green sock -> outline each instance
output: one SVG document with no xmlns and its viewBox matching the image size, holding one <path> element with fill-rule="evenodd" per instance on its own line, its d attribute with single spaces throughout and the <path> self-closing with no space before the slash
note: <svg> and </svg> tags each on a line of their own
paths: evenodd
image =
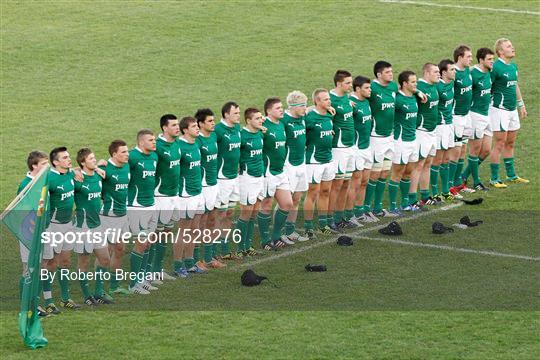
<svg viewBox="0 0 540 360">
<path fill-rule="evenodd" d="M 413 203 L 417 202 L 417 192 L 413 192 L 415 193 L 410 193 L 408 194 L 409 204 L 413 204 Z"/>
<path fill-rule="evenodd" d="M 108 269 L 105 268 L 101 266 L 96 266 L 96 270 L 95 293 L 93 294 L 97 297 L 103 296 L 104 292 L 104 280 L 105 274 L 109 273 Z"/>
<path fill-rule="evenodd" d="M 430 193 L 428 189 L 424 189 L 424 190 L 421 189 L 420 191 L 421 199 L 424 201 L 429 199 L 430 195 Z"/>
<path fill-rule="evenodd" d="M 204 259 L 205 263 L 210 263 L 212 260 L 212 244 L 204 244 Z"/>
<path fill-rule="evenodd" d="M 156 245 L 158 244 L 152 244 L 150 248 L 149 249 L 149 253 L 147 262 L 146 271 L 147 272 L 151 273 L 153 270 L 153 261 L 154 259 L 157 246 Z"/>
<path fill-rule="evenodd" d="M 473 180 L 473 184 L 476 185 L 480 183 L 481 182 L 479 176 L 479 168 L 478 157 L 469 155 L 468 158 L 468 167 L 470 167 Z"/>
<path fill-rule="evenodd" d="M 355 217 L 359 217 L 363 215 L 364 211 L 364 205 L 358 206 L 359 205 L 355 205 L 353 211 L 354 211 L 354 215 Z"/>
<path fill-rule="evenodd" d="M 247 230 L 247 240 L 246 244 L 247 248 L 245 249 L 249 249 L 252 248 L 253 235 L 254 231 L 255 219 L 253 218 L 251 218 L 248 223 Z"/>
<path fill-rule="evenodd" d="M 448 194 L 449 192 L 449 181 L 448 183 L 449 175 L 449 167 L 447 163 L 442 163 L 444 164 L 441 164 L 439 172 L 441 179 L 442 193 L 444 194 Z"/>
<path fill-rule="evenodd" d="M 375 193 L 376 189 L 377 181 L 375 180 L 369 179 L 368 183 L 366 187 L 366 193 L 364 201 L 364 206 L 367 206 L 368 213 L 371 209 L 371 202 Z"/>
<path fill-rule="evenodd" d="M 79 279 L 80 286 L 84 297 L 85 299 L 91 296 L 91 293 L 89 287 L 88 281 L 87 279 L 88 273 L 84 273 L 84 274 L 81 279 Z"/>
<path fill-rule="evenodd" d="M 185 265 L 186 269 L 190 270 L 189 269 L 195 266 L 195 262 L 194 258 L 184 258 L 183 261 Z"/>
<path fill-rule="evenodd" d="M 408 197 L 410 186 L 410 179 L 401 179 L 399 184 L 401 195 L 401 207 L 404 208 L 411 204 L 409 202 L 409 197 Z"/>
<path fill-rule="evenodd" d="M 379 178 L 377 182 L 374 199 L 374 211 L 377 212 L 382 210 L 382 202 L 385 188 L 386 184 L 386 179 L 382 178 Z"/>
<path fill-rule="evenodd" d="M 130 270 L 133 274 L 137 274 L 140 272 L 143 260 L 144 255 L 139 253 L 135 251 L 132 251 L 130 257 Z M 130 281 L 130 285 L 128 286 L 132 287 L 136 285 L 138 281 L 137 279 L 134 279 Z"/>
<path fill-rule="evenodd" d="M 304 222 L 304 228 L 307 232 L 307 230 L 312 230 L 314 229 L 313 220 L 309 220 L 305 219 Z"/>
<path fill-rule="evenodd" d="M 449 161 L 448 181 L 449 187 L 454 187 L 454 178 L 456 171 L 457 167 L 457 163 L 453 161 Z"/>
<path fill-rule="evenodd" d="M 342 221 L 343 219 L 343 211 L 335 211 L 333 215 L 333 219 L 336 224 Z"/>
<path fill-rule="evenodd" d="M 196 246 L 194 249 L 193 257 L 196 264 L 200 259 L 200 247 L 201 246 L 197 245 Z"/>
<path fill-rule="evenodd" d="M 156 272 L 161 272 L 163 269 L 163 260 L 165 256 L 166 250 L 166 244 L 164 243 L 158 243 L 154 246 L 156 246 L 153 263 L 153 271 Z"/>
<path fill-rule="evenodd" d="M 19 300 L 22 300 L 23 294 L 23 289 L 25 282 L 25 278 L 24 276 L 20 276 L 19 283 Z M 46 280 L 42 280 L 42 282 L 48 281 Z"/>
<path fill-rule="evenodd" d="M 291 235 L 295 230 L 295 223 L 287 221 L 286 220 L 285 227 L 285 234 L 287 235 Z"/>
<path fill-rule="evenodd" d="M 60 275 L 63 268 L 58 268 L 56 272 L 56 277 L 58 278 L 61 290 L 61 300 L 66 301 L 70 299 L 70 285 L 69 280 L 67 276 L 65 278 Z"/>
<path fill-rule="evenodd" d="M 266 214 L 261 212 L 258 212 L 257 217 L 258 225 L 260 236 L 261 245 L 263 246 L 269 242 L 270 238 L 269 231 L 271 218 L 270 214 Z"/>
<path fill-rule="evenodd" d="M 148 264 L 148 260 L 150 252 L 150 249 L 148 248 L 144 250 L 142 262 L 141 267 L 139 272 L 144 273 L 146 273 L 146 271 Z"/>
<path fill-rule="evenodd" d="M 353 209 L 347 209 L 346 211 L 345 209 L 344 215 L 344 219 L 347 221 L 349 221 L 354 215 Z"/>
<path fill-rule="evenodd" d="M 213 243 L 212 246 L 212 256 L 213 258 L 219 256 L 219 251 L 217 243 Z"/>
<path fill-rule="evenodd" d="M 514 166 L 514 158 L 512 157 L 508 158 L 505 158 L 503 159 L 507 176 L 507 178 L 513 179 L 517 177 L 516 174 Z"/>
<path fill-rule="evenodd" d="M 334 221 L 333 213 L 329 211 L 328 212 L 326 216 L 327 218 L 327 224 L 331 224 L 335 222 Z"/>
<path fill-rule="evenodd" d="M 111 278 L 109 287 L 109 291 L 112 292 L 120 287 L 120 282 L 116 275 L 116 271 L 113 272 L 111 272 Z"/>
<path fill-rule="evenodd" d="M 281 237 L 283 228 L 285 224 L 289 212 L 278 208 L 276 212 L 275 212 L 273 229 L 272 234 L 272 239 L 275 240 L 279 239 Z"/>
<path fill-rule="evenodd" d="M 327 220 L 327 215 L 325 214 L 319 214 L 318 217 L 318 223 L 319 229 L 321 229 L 328 225 Z"/>
<path fill-rule="evenodd" d="M 174 272 L 178 272 L 183 268 L 183 264 L 184 265 L 182 260 L 174 260 L 173 262 L 173 266 Z"/>
<path fill-rule="evenodd" d="M 430 169 L 430 183 L 432 195 L 434 196 L 438 195 L 438 188 L 439 170 L 440 166 L 438 165 L 432 165 Z"/>
<path fill-rule="evenodd" d="M 499 181 L 499 164 L 497 163 L 492 163 L 490 164 L 491 176 L 491 180 L 492 182 L 496 182 Z"/>
<path fill-rule="evenodd" d="M 230 253 L 230 245 L 228 240 L 223 238 L 220 238 L 221 250 L 221 255 L 226 255 Z"/>
<path fill-rule="evenodd" d="M 238 219 L 236 225 L 236 229 L 238 229 L 240 234 L 240 243 L 237 244 L 238 252 L 243 252 L 241 251 L 247 250 L 246 244 L 247 242 L 247 227 L 248 223 L 244 220 L 242 219 Z"/>
<path fill-rule="evenodd" d="M 465 181 L 467 181 L 469 176 L 471 175 L 471 165 L 469 161 L 463 172 L 461 175 L 462 179 Z"/>
<path fill-rule="evenodd" d="M 463 181 L 461 177 L 461 173 L 464 165 L 464 159 L 460 158 L 458 161 L 457 166 L 454 177 L 453 182 L 454 185 L 456 186 L 461 185 Z"/>
<path fill-rule="evenodd" d="M 390 210 L 396 210 L 397 208 L 397 198 L 399 187 L 399 183 L 396 182 L 392 180 L 390 180 L 388 184 L 389 198 L 390 206 Z"/>
</svg>

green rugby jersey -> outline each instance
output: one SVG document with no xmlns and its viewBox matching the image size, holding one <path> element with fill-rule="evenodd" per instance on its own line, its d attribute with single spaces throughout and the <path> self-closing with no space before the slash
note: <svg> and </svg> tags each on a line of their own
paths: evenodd
<svg viewBox="0 0 540 360">
<path fill-rule="evenodd" d="M 156 152 L 158 159 L 156 169 L 156 191 L 155 195 L 175 196 L 178 195 L 178 186 L 180 174 L 180 145 L 177 139 L 176 139 L 171 142 L 167 141 L 161 133 L 156 140 Z"/>
<path fill-rule="evenodd" d="M 333 118 L 333 128 L 334 132 L 333 143 L 333 148 L 339 148 L 350 147 L 354 145 L 355 135 L 355 130 L 353 116 L 353 108 L 350 103 L 349 96 L 346 94 L 342 96 L 338 96 L 334 91 L 330 91 L 331 106 L 335 109 L 336 113 Z"/>
<path fill-rule="evenodd" d="M 102 207 L 102 200 L 101 196 L 102 192 L 102 187 L 101 178 L 95 171 L 93 175 L 89 175 L 83 172 L 83 182 L 75 182 L 75 195 L 76 215 L 75 224 L 77 228 L 81 228 L 84 226 L 90 229 L 96 228 L 101 224 L 99 214 Z"/>
<path fill-rule="evenodd" d="M 427 102 L 423 104 L 419 98 L 417 101 L 418 107 L 417 128 L 430 132 L 433 131 L 438 123 L 438 119 L 439 115 L 438 111 L 439 97 L 437 89 L 436 84 L 430 84 L 426 81 L 424 79 L 420 79 L 417 86 L 419 91 L 423 92 L 427 97 Z"/>
<path fill-rule="evenodd" d="M 215 132 L 211 132 L 207 138 L 201 132 L 196 141 L 199 147 L 201 154 L 202 178 L 202 186 L 212 186 L 217 184 L 218 155 L 218 149 L 217 138 Z"/>
<path fill-rule="evenodd" d="M 470 111 L 483 115 L 487 116 L 489 107 L 491 100 L 491 76 L 489 71 L 483 72 L 477 64 L 473 68 L 471 72 L 472 80 L 472 102 Z"/>
<path fill-rule="evenodd" d="M 26 176 L 21 182 L 18 187 L 17 192 L 18 195 L 34 178 L 30 173 L 29 171 Z"/>
<path fill-rule="evenodd" d="M 456 65 L 456 76 L 454 82 L 454 105 L 453 114 L 463 116 L 467 115 L 469 113 L 472 100 L 472 79 L 469 68 L 465 68 L 464 70 L 460 70 Z"/>
<path fill-rule="evenodd" d="M 293 166 L 297 166 L 303 164 L 305 160 L 306 131 L 305 126 L 304 116 L 297 118 L 293 117 L 288 111 L 285 111 L 283 117 L 280 121 L 284 124 L 287 140 L 286 139 L 287 157 L 286 161 Z"/>
<path fill-rule="evenodd" d="M 59 173 L 56 169 L 52 168 L 51 167 L 49 175 L 49 184 L 50 218 L 52 222 L 61 223 L 63 224 L 71 222 L 73 213 L 74 201 L 74 174 L 71 170 L 64 174 Z"/>
<path fill-rule="evenodd" d="M 266 118 L 263 124 L 267 129 L 266 133 L 263 134 L 263 156 L 265 171 L 266 175 L 268 172 L 273 175 L 277 175 L 282 173 L 285 160 L 287 156 L 286 139 L 285 127 L 282 122 L 275 123 L 268 118 Z"/>
<path fill-rule="evenodd" d="M 372 92 L 369 99 L 374 125 L 372 133 L 372 136 L 386 137 L 392 135 L 394 123 L 395 103 L 395 99 L 398 88 L 396 82 L 391 82 L 385 86 L 381 85 L 376 79 L 371 82 L 371 88 Z"/>
<path fill-rule="evenodd" d="M 353 115 L 355 131 L 356 139 L 355 137 L 355 142 L 359 149 L 365 149 L 369 147 L 370 143 L 370 137 L 373 125 L 373 122 L 371 114 L 371 109 L 369 104 L 369 100 L 366 99 L 361 101 L 357 98 L 355 94 L 350 95 L 350 100 L 354 102 Z"/>
<path fill-rule="evenodd" d="M 491 88 L 493 106 L 500 109 L 511 111 L 515 110 L 517 106 L 517 94 L 518 72 L 518 68 L 516 64 L 511 61 L 508 65 L 499 57 L 494 63 L 491 73 L 492 89 Z"/>
<path fill-rule="evenodd" d="M 128 190 L 128 206 L 145 207 L 151 206 L 155 204 L 154 194 L 156 179 L 156 169 L 158 157 L 155 151 L 145 155 L 140 148 L 136 147 L 129 152 L 130 180 Z"/>
<path fill-rule="evenodd" d="M 262 132 L 258 131 L 255 133 L 251 132 L 246 128 L 241 129 L 241 147 L 240 170 L 240 174 L 246 173 L 251 176 L 256 177 L 260 177 L 264 175 L 263 146 L 263 136 Z"/>
<path fill-rule="evenodd" d="M 419 110 L 417 100 L 415 95 L 409 96 L 405 95 L 403 92 L 399 91 L 396 97 L 395 113 L 394 136 L 394 140 L 401 140 L 405 142 L 410 142 L 416 140 L 416 131 L 418 112 Z"/>
<path fill-rule="evenodd" d="M 332 159 L 333 127 L 332 120 L 332 116 L 328 111 L 325 115 L 321 115 L 315 108 L 307 114 L 305 119 L 306 125 L 306 164 L 324 164 L 329 163 Z"/>
<path fill-rule="evenodd" d="M 102 191 L 102 197 L 103 205 L 101 213 L 106 216 L 124 216 L 127 212 L 128 189 L 130 181 L 130 168 L 128 163 L 118 166 L 116 166 L 109 158 L 107 165 L 99 168 L 104 170 L 107 176 L 102 181 L 103 188 Z"/>
<path fill-rule="evenodd" d="M 449 81 L 451 82 L 445 83 L 441 78 L 436 86 L 438 91 L 439 97 L 438 112 L 439 110 L 438 124 L 452 124 L 452 115 L 454 99 L 454 80 Z"/>
<path fill-rule="evenodd" d="M 179 193 L 180 196 L 185 197 L 195 196 L 201 194 L 202 188 L 201 152 L 197 143 L 198 142 L 190 143 L 183 138 L 179 138 L 180 148 L 181 153 L 180 170 Z"/>
<path fill-rule="evenodd" d="M 240 127 L 237 123 L 232 126 L 227 125 L 223 119 L 215 127 L 215 131 L 218 148 L 218 179 L 233 179 L 238 176 L 240 155 Z"/>
</svg>

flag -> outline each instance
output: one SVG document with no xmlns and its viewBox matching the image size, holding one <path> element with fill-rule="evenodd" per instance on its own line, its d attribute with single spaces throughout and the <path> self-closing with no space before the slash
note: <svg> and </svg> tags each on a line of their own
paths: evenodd
<svg viewBox="0 0 540 360">
<path fill-rule="evenodd" d="M 18 195 L 1 215 L 0 219 L 20 242 L 29 250 L 28 271 L 24 276 L 24 280 L 19 317 L 19 329 L 25 344 L 33 349 L 45 346 L 48 342 L 44 336 L 37 310 L 40 299 L 40 269 L 42 248 L 41 235 L 45 228 L 48 203 L 48 177 L 49 171 L 48 167 L 42 170 Z"/>
</svg>

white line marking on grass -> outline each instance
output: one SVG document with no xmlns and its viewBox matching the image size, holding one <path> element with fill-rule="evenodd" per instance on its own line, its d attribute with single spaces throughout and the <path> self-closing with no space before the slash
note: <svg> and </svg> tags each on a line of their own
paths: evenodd
<svg viewBox="0 0 540 360">
<path fill-rule="evenodd" d="M 521 10 L 498 8 L 481 7 L 462 5 L 446 4 L 442 4 L 429 2 L 419 1 L 397 0 L 379 0 L 379 2 L 384 3 L 388 3 L 408 5 L 432 6 L 435 7 L 444 7 L 462 9 L 479 10 L 483 11 L 502 12 L 512 13 L 519 14 L 536 15 L 540 15 L 540 12 L 531 11 L 527 10 Z"/>
<path fill-rule="evenodd" d="M 245 267 L 250 267 L 264 263 L 293 255 L 336 242 L 335 237 L 323 240 L 316 240 L 313 244 L 306 246 L 268 256 L 252 261 L 241 264 L 237 267 L 232 268 L 235 270 Z M 395 221 L 402 223 L 417 219 L 418 218 L 435 214 L 439 212 L 449 210 L 464 205 L 460 202 L 441 207 L 433 210 L 418 213 L 408 217 L 399 218 Z M 349 233 L 345 233 L 342 235 L 353 236 L 357 236 L 361 234 L 377 230 L 385 227 L 387 223 L 375 226 L 365 227 L 354 232 Z"/>
<path fill-rule="evenodd" d="M 513 254 L 501 253 L 493 251 L 487 250 L 478 250 L 467 248 L 459 248 L 446 245 L 441 245 L 425 243 L 407 241 L 396 238 L 373 238 L 366 236 L 359 236 L 360 239 L 390 243 L 417 247 L 421 247 L 444 250 L 452 251 L 457 252 L 469 253 L 492 256 L 513 258 L 525 260 L 540 261 L 540 257 L 535 257 Z"/>
</svg>

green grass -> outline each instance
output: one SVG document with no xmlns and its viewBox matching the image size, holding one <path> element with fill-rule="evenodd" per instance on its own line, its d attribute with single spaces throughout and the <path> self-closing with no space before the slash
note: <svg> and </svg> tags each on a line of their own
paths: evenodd
<svg viewBox="0 0 540 360">
<path fill-rule="evenodd" d="M 346 68 L 355 74 L 371 75 L 371 66 L 378 59 L 390 60 L 396 73 L 407 68 L 419 72 L 423 63 L 448 57 L 459 42 L 474 47 L 491 46 L 498 37 L 510 37 L 516 47 L 521 86 L 530 116 L 523 122 L 516 150 L 518 172 L 533 182 L 486 194 L 484 204 L 431 215 L 404 224 L 404 240 L 539 257 L 540 249 L 535 237 L 539 216 L 539 127 L 535 125 L 539 115 L 539 16 L 369 2 L 241 2 L 222 3 L 174 2 L 37 3 L 1 2 L 2 75 L 1 108 L 0 205 L 7 206 L 25 172 L 25 155 L 34 148 L 48 150 L 60 144 L 68 146 L 73 155 L 78 148 L 90 145 L 100 157 L 106 157 L 106 144 L 120 136 L 133 144 L 135 131 L 144 126 L 158 131 L 158 119 L 163 113 L 192 114 L 199 107 L 211 106 L 217 113 L 222 103 L 233 98 L 243 107 L 261 106 L 266 96 L 284 96 L 296 88 L 308 94 L 316 87 L 332 87 L 331 78 L 337 68 Z M 18 246 L 2 227 L 0 265 L 1 347 L 3 357 L 93 357 L 97 349 L 113 357 L 324 358 L 536 358 L 540 353 L 537 341 L 539 277 L 538 262 L 358 240 L 347 250 L 330 244 L 255 266 L 255 271 L 268 275 L 274 283 L 251 289 L 239 286 L 240 264 L 188 281 L 166 284 L 150 297 L 125 297 L 112 307 L 60 316 L 43 321 L 49 347 L 33 352 L 24 348 L 16 328 L 17 282 L 20 271 Z M 465 214 L 486 221 L 479 227 L 433 238 L 429 226 L 436 219 L 450 225 Z M 538 11 L 539 2 L 492 1 L 488 4 L 469 1 L 467 5 Z M 328 264 L 329 272 L 321 274 L 306 273 L 302 267 L 309 262 Z M 72 284 L 74 297 L 80 299 L 78 284 Z M 482 176 L 487 177 L 487 167 L 482 165 Z"/>
</svg>

